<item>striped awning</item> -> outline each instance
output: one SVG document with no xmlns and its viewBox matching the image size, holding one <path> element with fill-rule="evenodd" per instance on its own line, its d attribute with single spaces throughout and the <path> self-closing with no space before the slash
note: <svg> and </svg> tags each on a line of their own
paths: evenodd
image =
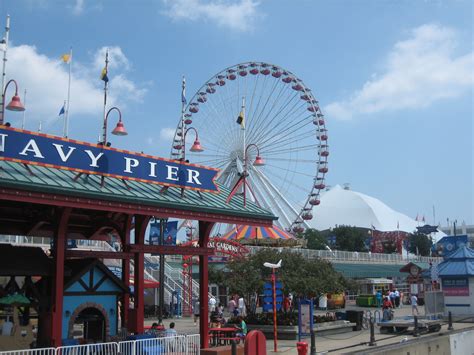
<svg viewBox="0 0 474 355">
<path fill-rule="evenodd" d="M 225 234 L 222 238 L 228 240 L 235 240 L 239 241 L 248 240 L 293 240 L 296 238 L 289 233 L 284 231 L 275 225 L 271 227 L 259 227 L 244 225 L 236 225 L 236 227 L 229 232 Z"/>
</svg>

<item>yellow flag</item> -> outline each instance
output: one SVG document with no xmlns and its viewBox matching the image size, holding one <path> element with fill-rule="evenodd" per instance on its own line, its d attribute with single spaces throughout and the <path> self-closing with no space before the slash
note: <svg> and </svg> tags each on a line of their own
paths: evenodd
<svg viewBox="0 0 474 355">
<path fill-rule="evenodd" d="M 245 120 L 243 111 L 241 111 L 236 121 L 237 124 L 241 125 L 242 128 L 245 128 Z"/>
<path fill-rule="evenodd" d="M 62 61 L 65 63 L 69 63 L 71 59 L 71 55 L 69 54 L 63 54 L 61 57 Z"/>
</svg>

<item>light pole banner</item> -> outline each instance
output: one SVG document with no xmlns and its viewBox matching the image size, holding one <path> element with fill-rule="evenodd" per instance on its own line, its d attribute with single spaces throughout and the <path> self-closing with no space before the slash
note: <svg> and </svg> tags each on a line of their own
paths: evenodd
<svg viewBox="0 0 474 355">
<path fill-rule="evenodd" d="M 69 139 L 2 126 L 0 126 L 0 160 L 4 160 L 74 171 L 87 174 L 95 174 L 109 177 L 177 187 L 194 190 L 219 193 L 218 188 L 214 181 L 217 175 L 218 169 L 142 154 Z"/>
</svg>

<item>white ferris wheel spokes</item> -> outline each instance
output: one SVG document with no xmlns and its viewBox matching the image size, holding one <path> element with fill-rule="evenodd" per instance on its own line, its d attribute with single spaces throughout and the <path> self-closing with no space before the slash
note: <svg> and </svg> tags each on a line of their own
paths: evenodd
<svg viewBox="0 0 474 355">
<path fill-rule="evenodd" d="M 186 155 L 192 162 L 220 168 L 219 182 L 232 189 L 244 170 L 245 144 L 253 144 L 257 146 L 262 157 L 267 162 L 264 167 L 255 167 L 250 163 L 255 160 L 257 152 L 254 148 L 247 151 L 248 175 L 247 181 L 250 185 L 252 193 L 249 198 L 255 200 L 263 207 L 270 209 L 279 218 L 277 225 L 291 232 L 302 232 L 307 225 L 306 221 L 312 219 L 312 207 L 318 205 L 320 192 L 325 188 L 325 175 L 328 171 L 327 160 L 329 153 L 327 143 L 328 139 L 324 116 L 310 89 L 304 85 L 303 81 L 289 71 L 272 64 L 260 62 L 247 62 L 227 68 L 213 76 L 196 92 L 185 109 L 183 119 L 178 123 L 171 151 L 172 159 L 182 157 L 183 146 L 182 142 L 183 130 L 192 126 L 198 131 L 200 140 L 205 149 L 203 153 L 195 154 L 187 152 Z M 246 101 L 244 122 L 245 132 L 236 121 L 241 109 L 242 97 Z"/>
</svg>

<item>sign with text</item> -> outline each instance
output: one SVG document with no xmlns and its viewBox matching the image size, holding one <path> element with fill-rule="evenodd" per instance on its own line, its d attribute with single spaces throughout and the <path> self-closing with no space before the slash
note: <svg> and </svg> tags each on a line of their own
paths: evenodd
<svg viewBox="0 0 474 355">
<path fill-rule="evenodd" d="M 214 181 L 217 175 L 218 169 L 137 153 L 69 139 L 2 126 L 0 126 L 0 160 L 5 160 L 74 171 L 87 174 L 94 174 L 123 179 L 203 191 L 212 192 L 218 192 L 218 188 Z"/>
<path fill-rule="evenodd" d="M 442 278 L 442 289 L 445 296 L 469 296 L 469 282 L 468 278 Z"/>
<path fill-rule="evenodd" d="M 310 336 L 313 329 L 313 299 L 300 299 L 298 306 L 298 332 L 300 342 L 301 338 L 305 336 Z"/>
</svg>

